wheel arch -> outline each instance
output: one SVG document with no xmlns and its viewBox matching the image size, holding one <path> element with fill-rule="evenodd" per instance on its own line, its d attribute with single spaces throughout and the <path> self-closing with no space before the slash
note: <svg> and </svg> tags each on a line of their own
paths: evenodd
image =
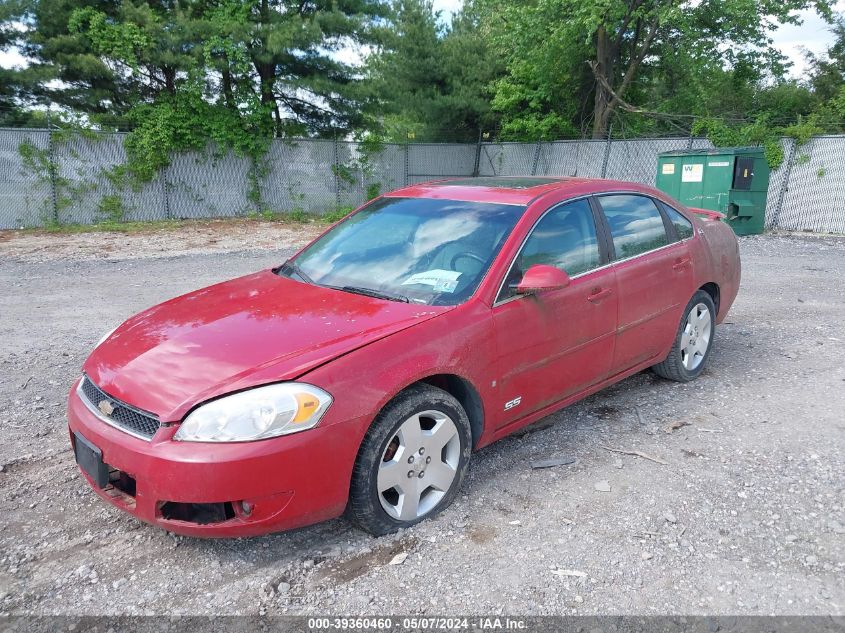
<svg viewBox="0 0 845 633">
<path fill-rule="evenodd" d="M 354 523 L 375 535 L 387 534 L 405 526 L 390 515 L 385 515 L 385 508 L 379 497 L 381 493 L 373 489 L 374 478 L 372 460 L 374 456 L 377 464 L 383 459 L 385 449 L 382 443 L 385 437 L 391 438 L 383 432 L 391 427 L 391 417 L 381 417 L 384 410 L 404 396 L 415 394 L 424 398 L 432 396 L 435 389 L 445 391 L 455 398 L 467 414 L 470 424 L 470 447 L 461 450 L 455 477 L 444 497 L 422 515 L 408 522 L 410 526 L 429 516 L 433 516 L 449 505 L 457 494 L 465 474 L 470 451 L 476 446 L 483 427 L 483 413 L 480 396 L 472 383 L 462 376 L 450 373 L 438 373 L 418 378 L 406 385 L 383 403 L 374 421 L 370 424 L 362 442 L 358 447 L 355 462 L 349 483 L 349 489 L 345 514 Z M 371 431 L 378 424 L 379 433 L 371 435 Z M 466 428 L 461 424 L 462 430 L 457 431 L 466 437 Z M 412 406 L 419 406 L 421 401 L 417 400 Z M 443 403 L 443 395 L 436 398 Z"/>
<path fill-rule="evenodd" d="M 713 302 L 716 311 L 716 315 L 714 315 L 714 319 L 719 314 L 720 306 L 720 288 L 715 282 L 709 282 L 704 284 L 698 289 L 707 293 L 711 298 Z"/>
<path fill-rule="evenodd" d="M 420 379 L 411 384 L 427 384 L 442 389 L 457 399 L 469 417 L 473 449 L 477 446 L 484 429 L 484 411 L 482 399 L 474 385 L 467 379 L 456 374 L 446 373 L 438 373 Z"/>
</svg>

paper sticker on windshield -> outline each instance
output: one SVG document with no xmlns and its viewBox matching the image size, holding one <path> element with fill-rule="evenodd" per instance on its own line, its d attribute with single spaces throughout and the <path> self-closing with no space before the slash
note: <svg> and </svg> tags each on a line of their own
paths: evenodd
<svg viewBox="0 0 845 633">
<path fill-rule="evenodd" d="M 435 292 L 439 292 L 454 293 L 455 289 L 457 288 L 458 282 L 457 280 L 440 280 L 435 284 L 433 288 Z"/>
<path fill-rule="evenodd" d="M 440 269 L 435 269 L 412 275 L 401 284 L 404 285 L 411 285 L 416 284 L 432 286 L 437 291 L 453 292 L 457 284 L 457 279 L 461 274 L 460 272 Z M 448 283 L 455 283 L 451 290 L 447 290 L 442 284 Z"/>
</svg>

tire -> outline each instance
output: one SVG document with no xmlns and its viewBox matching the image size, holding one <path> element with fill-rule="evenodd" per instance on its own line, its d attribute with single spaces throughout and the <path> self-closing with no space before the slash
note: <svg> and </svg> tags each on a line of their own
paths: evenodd
<svg viewBox="0 0 845 633">
<path fill-rule="evenodd" d="M 438 513 L 453 501 L 461 485 L 469 463 L 472 443 L 469 419 L 459 402 L 447 392 L 429 385 L 417 384 L 406 389 L 381 411 L 366 434 L 358 453 L 352 475 L 347 515 L 353 523 L 374 535 L 384 535 L 415 524 Z"/>
<path fill-rule="evenodd" d="M 678 382 L 689 382 L 698 377 L 703 370 L 712 349 L 716 326 L 715 322 L 716 312 L 714 303 L 710 295 L 702 290 L 698 290 L 687 305 L 682 316 L 671 351 L 665 360 L 653 366 L 654 372 L 661 377 Z"/>
</svg>

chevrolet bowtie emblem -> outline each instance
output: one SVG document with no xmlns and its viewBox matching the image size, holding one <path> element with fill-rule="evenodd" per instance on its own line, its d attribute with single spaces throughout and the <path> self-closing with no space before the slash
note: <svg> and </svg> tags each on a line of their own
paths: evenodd
<svg viewBox="0 0 845 633">
<path fill-rule="evenodd" d="M 114 406 L 109 400 L 103 400 L 98 403 L 98 408 L 104 415 L 109 416 L 114 412 Z"/>
</svg>

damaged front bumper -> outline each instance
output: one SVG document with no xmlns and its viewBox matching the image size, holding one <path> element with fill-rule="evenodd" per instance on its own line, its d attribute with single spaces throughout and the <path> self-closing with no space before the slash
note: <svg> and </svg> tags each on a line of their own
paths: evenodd
<svg viewBox="0 0 845 633">
<path fill-rule="evenodd" d="M 304 432 L 260 441 L 237 443 L 206 443 L 173 441 L 178 425 L 162 425 L 149 441 L 133 436 L 98 419 L 81 400 L 74 385 L 67 404 L 70 436 L 81 472 L 98 495 L 113 505 L 141 520 L 178 534 L 202 537 L 232 537 L 256 535 L 297 528 L 341 515 L 347 502 L 350 478 L 357 451 L 359 423 L 344 423 L 321 426 Z"/>
</svg>

